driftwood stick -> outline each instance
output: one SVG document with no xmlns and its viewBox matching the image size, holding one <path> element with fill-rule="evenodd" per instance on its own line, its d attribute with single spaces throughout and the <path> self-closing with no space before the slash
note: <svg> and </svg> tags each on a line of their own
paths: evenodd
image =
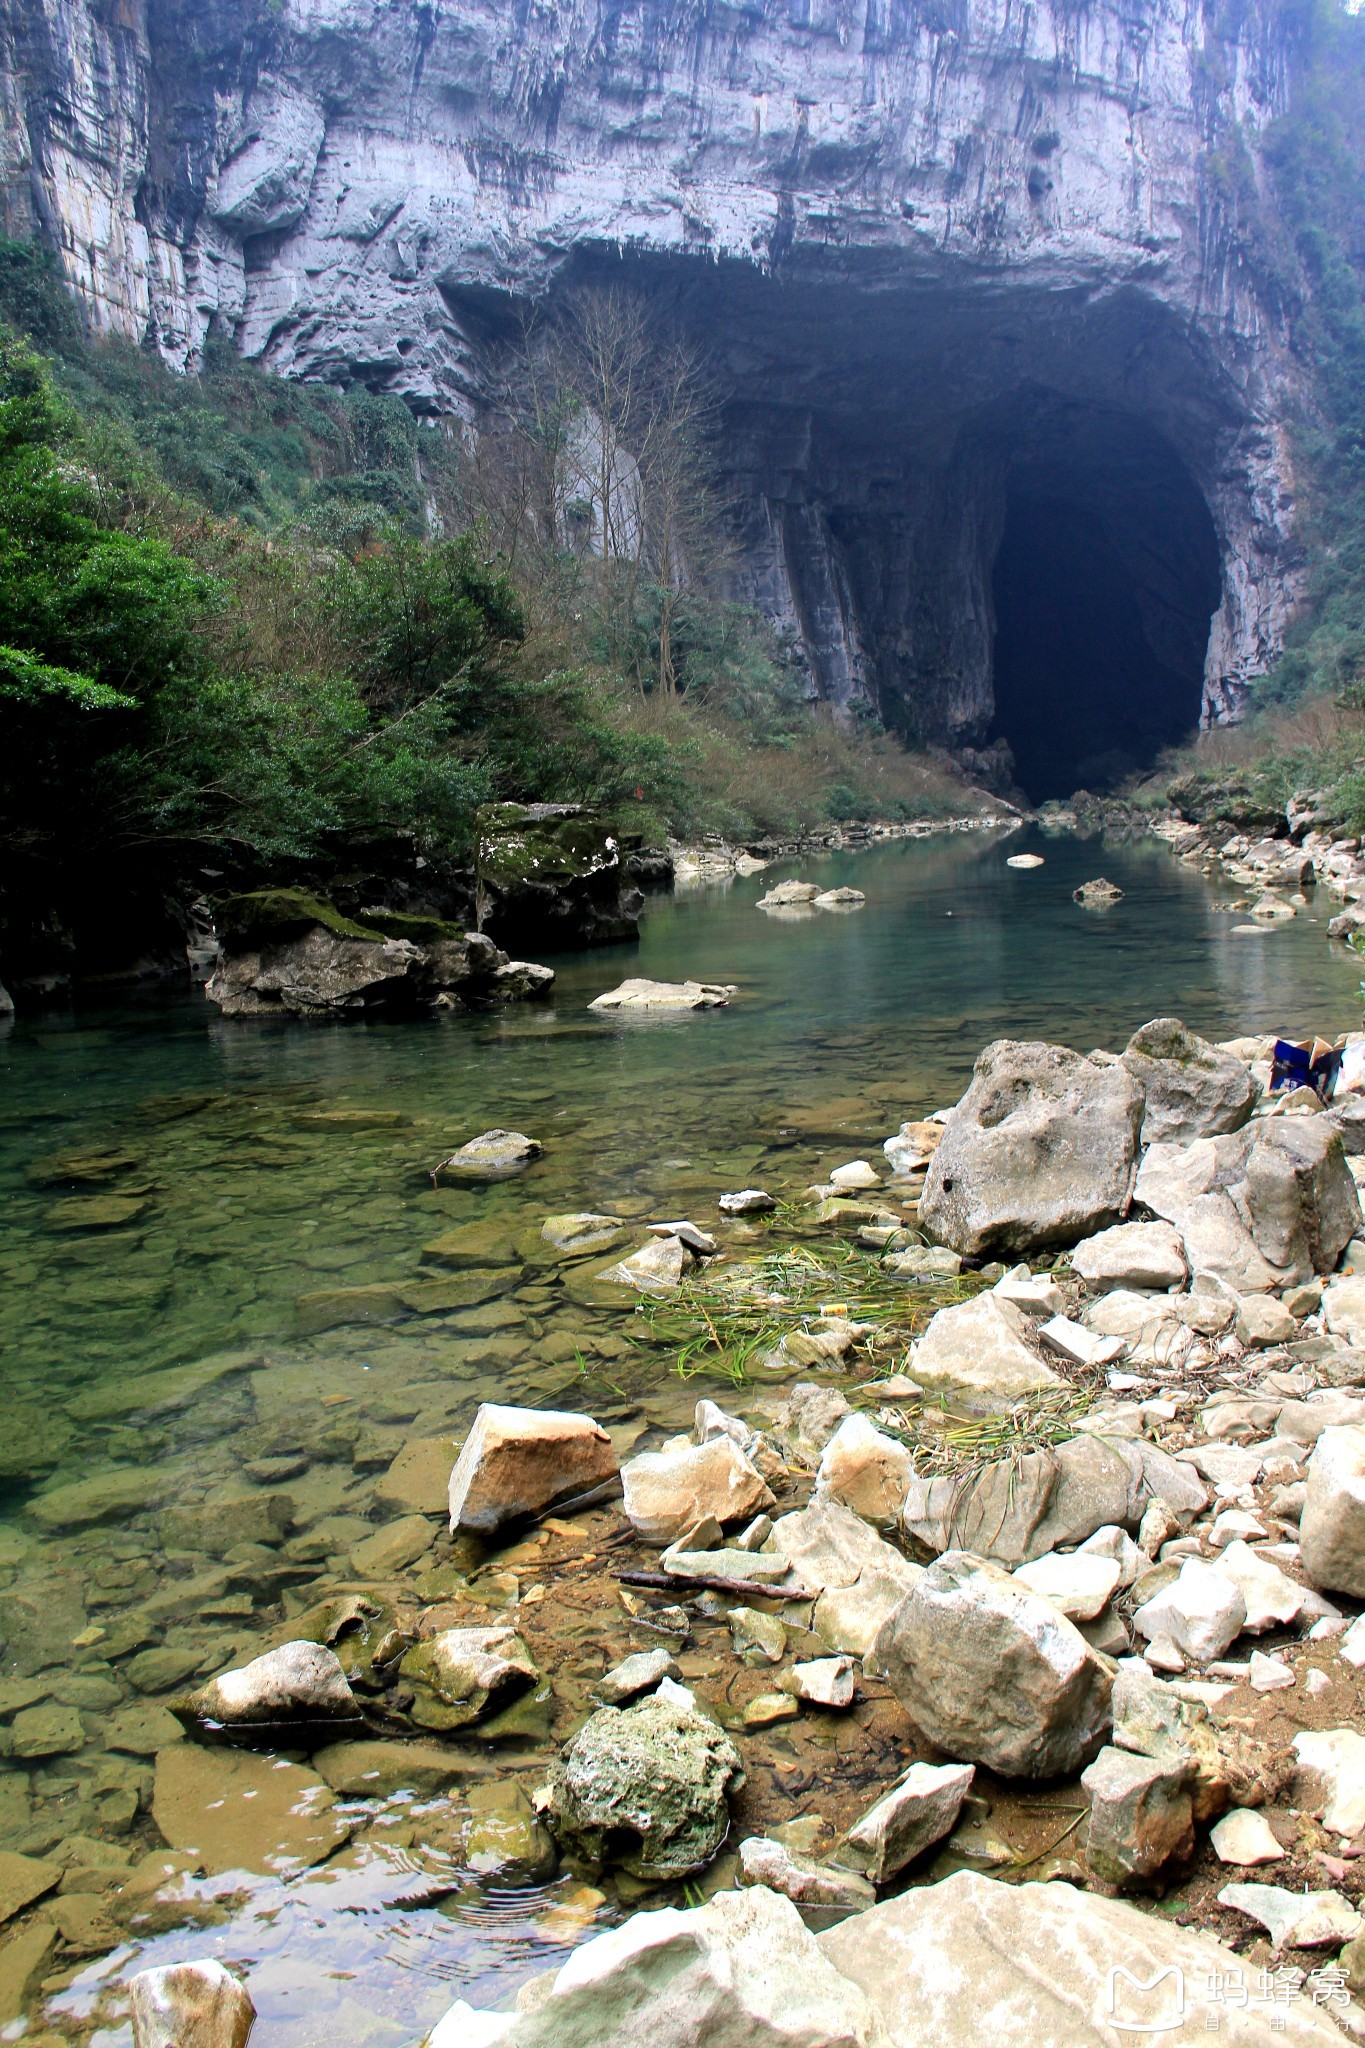
<svg viewBox="0 0 1365 2048">
<path fill-rule="evenodd" d="M 629 1586 L 662 1591 L 711 1590 L 749 1600 L 757 1598 L 787 1600 L 813 1597 L 803 1588 L 788 1588 L 746 1579 L 732 1579 L 717 1575 L 674 1574 L 669 1572 L 625 1571 L 612 1574 L 616 1582 Z"/>
</svg>

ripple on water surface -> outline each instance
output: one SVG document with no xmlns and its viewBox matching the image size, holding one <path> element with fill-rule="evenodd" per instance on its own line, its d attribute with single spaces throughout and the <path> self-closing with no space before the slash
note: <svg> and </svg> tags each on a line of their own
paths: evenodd
<svg viewBox="0 0 1365 2048">
<path fill-rule="evenodd" d="M 1030 836 L 959 835 L 830 859 L 806 871 L 866 891 L 865 910 L 773 920 L 752 907 L 773 875 L 652 901 L 639 946 L 561 959 L 554 1003 L 393 1025 L 311 1026 L 220 1020 L 198 996 L 19 1021 L 0 1042 L 1 1351 L 8 1385 L 0 1465 L 0 1715 L 9 1730 L 0 1781 L 0 1848 L 61 1859 L 70 1869 L 62 1946 L 36 1944 L 0 2021 L 49 1993 L 49 2022 L 97 2038 L 124 2038 L 117 1983 L 135 1963 L 209 1952 L 246 1965 L 272 2043 L 405 2043 L 418 2038 L 456 1994 L 499 1999 L 612 1910 L 574 1880 L 489 1892 L 458 1868 L 433 1880 L 424 1809 L 408 1793 L 336 1804 L 348 1845 L 325 1862 L 195 1876 L 192 1855 L 169 1878 L 145 1859 L 165 1852 L 151 1815 L 156 1759 L 176 1733 L 164 1702 L 187 1683 L 254 1652 L 323 1595 L 364 1584 L 435 1599 L 448 1552 L 438 1508 L 450 1452 L 481 1398 L 588 1408 L 609 1423 L 622 1453 L 648 1431 L 684 1427 L 697 1394 L 626 1302 L 610 1305 L 540 1240 L 543 1217 L 568 1210 L 716 1223 L 719 1192 L 756 1183 L 789 1195 L 913 1117 L 955 1100 L 983 1043 L 1002 1034 L 1117 1047 L 1147 1017 L 1175 1013 L 1206 1035 L 1343 1030 L 1357 1021 L 1356 964 L 1324 940 L 1329 903 L 1261 934 L 1159 846 Z M 635 973 L 738 983 L 730 1009 L 665 1020 L 590 1016 L 589 997 Z M 434 1187 L 426 1169 L 460 1142 L 494 1124 L 530 1131 L 546 1155 L 518 1178 L 482 1187 Z M 554 1676 L 561 1718 L 584 1702 L 598 1622 L 586 1613 Z M 1127 892 L 1110 910 L 1084 910 L 1070 892 L 1100 871 Z M 132 1866 L 148 1889 L 141 1914 L 98 1904 Z M 535 1783 L 530 1737 L 492 1772 Z M 1025 845 L 1045 855 L 1041 869 L 1009 870 L 1005 857 Z M 397 1521 L 392 1552 L 359 1549 Z"/>
</svg>

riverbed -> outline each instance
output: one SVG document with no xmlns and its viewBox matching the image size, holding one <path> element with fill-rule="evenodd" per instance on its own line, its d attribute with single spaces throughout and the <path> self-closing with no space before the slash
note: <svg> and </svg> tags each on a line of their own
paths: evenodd
<svg viewBox="0 0 1365 2048">
<path fill-rule="evenodd" d="M 872 1157 L 896 1126 L 954 1102 L 982 1045 L 1001 1035 L 1116 1048 L 1148 1017 L 1174 1014 L 1205 1035 L 1336 1033 L 1359 1024 L 1358 963 L 1324 938 L 1330 900 L 1253 933 L 1231 890 L 1180 867 L 1157 841 L 1116 844 L 1031 831 L 954 833 L 808 863 L 799 873 L 866 892 L 864 908 L 773 918 L 753 906 L 784 869 L 650 899 L 639 945 L 558 958 L 554 1001 L 404 1023 L 335 1026 L 224 1020 L 195 992 L 20 1018 L 0 1041 L 0 1182 L 7 1226 L 0 1252 L 0 1345 L 9 1396 L 0 1455 L 1 1847 L 48 1859 L 78 1843 L 62 1896 L 94 1901 L 33 1964 L 25 2003 L 35 2030 L 125 2042 L 116 1982 L 139 1963 L 212 1952 L 246 1971 L 261 2017 L 259 2048 L 415 2043 L 458 1993 L 489 2004 L 633 1901 L 565 1875 L 516 1887 L 404 1885 L 403 1820 L 422 1800 L 400 1784 L 377 1803 L 340 1795 L 331 1811 L 348 1845 L 301 1868 L 287 1812 L 262 1869 L 173 1872 L 142 1921 L 99 1913 L 100 1895 L 159 1848 L 150 1803 L 173 1695 L 254 1649 L 317 1599 L 366 1582 L 355 1552 L 400 1513 L 380 1484 L 405 1444 L 459 1438 L 481 1399 L 585 1408 L 609 1423 L 621 1454 L 685 1426 L 698 1394 L 744 1391 L 678 1370 L 666 1339 L 535 1251 L 542 1219 L 558 1211 L 601 1210 L 634 1225 L 686 1215 L 711 1228 L 721 1191 L 759 1184 L 788 1201 L 842 1159 Z M 736 983 L 729 1009 L 670 1018 L 602 1019 L 586 1003 L 627 974 Z M 478 1188 L 435 1184 L 429 1170 L 459 1143 L 492 1125 L 522 1130 L 544 1143 L 545 1156 L 516 1178 Z M 487 1225 L 484 1262 L 433 1266 L 422 1247 L 464 1222 Z M 538 1752 L 528 1740 L 481 1765 L 530 1785 Z M 1071 891 L 1101 872 L 1125 892 L 1110 909 L 1082 908 Z M 441 1563 L 435 1515 L 431 1551 L 390 1569 L 418 1582 Z M 1006 866 L 1021 851 L 1041 853 L 1039 869 Z"/>
</svg>

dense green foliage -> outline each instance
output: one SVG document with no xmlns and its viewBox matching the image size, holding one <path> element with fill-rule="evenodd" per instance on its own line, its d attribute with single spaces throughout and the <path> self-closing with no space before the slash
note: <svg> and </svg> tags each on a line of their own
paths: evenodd
<svg viewBox="0 0 1365 2048">
<path fill-rule="evenodd" d="M 923 810 L 943 801 L 935 781 L 885 742 L 846 740 L 813 717 L 759 621 L 696 584 L 683 591 L 647 563 L 610 574 L 555 517 L 534 546 L 454 437 L 390 397 L 286 384 L 214 347 L 198 377 L 178 377 L 145 351 L 89 335 L 48 259 L 0 240 L 0 946 L 6 956 L 85 948 L 90 930 L 115 954 L 117 927 L 185 897 L 281 875 L 321 881 L 339 866 L 411 856 L 414 839 L 438 869 L 467 859 L 475 807 L 488 799 L 584 801 L 610 807 L 629 827 L 751 831 L 839 817 Z M 556 466 L 582 405 L 561 392 L 551 409 L 556 444 L 535 419 L 508 413 L 511 462 Z M 667 532 L 679 530 L 696 455 L 668 469 Z"/>
</svg>

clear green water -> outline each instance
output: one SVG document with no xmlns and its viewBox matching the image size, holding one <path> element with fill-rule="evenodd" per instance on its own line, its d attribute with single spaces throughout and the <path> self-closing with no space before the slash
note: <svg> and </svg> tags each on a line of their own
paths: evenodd
<svg viewBox="0 0 1365 2048">
<path fill-rule="evenodd" d="M 161 1513 L 252 1489 L 251 1460 L 291 1456 L 295 1525 L 279 1552 L 291 1610 L 355 1578 L 350 1548 L 383 1522 L 374 1480 L 408 1439 L 461 1432 L 479 1399 L 550 1402 L 618 1415 L 623 1443 L 648 1425 L 679 1426 L 700 1389 L 671 1375 L 667 1354 L 635 1347 L 636 1318 L 572 1300 L 555 1268 L 533 1267 L 472 1308 L 299 1335 L 300 1294 L 429 1278 L 420 1247 L 456 1222 L 493 1218 L 515 1237 L 563 1209 L 714 1221 L 721 1190 L 756 1183 L 786 1194 L 961 1092 L 978 1048 L 999 1034 L 1117 1047 L 1147 1017 L 1175 1013 L 1204 1033 L 1339 1031 L 1358 1022 L 1357 969 L 1323 937 L 1329 902 L 1260 937 L 1233 934 L 1242 917 L 1157 845 L 963 834 L 832 859 L 805 872 L 866 890 L 866 909 L 776 922 L 752 908 L 774 874 L 653 901 L 639 946 L 560 959 L 554 1004 L 396 1025 L 309 1026 L 220 1020 L 198 996 L 19 1021 L 0 1042 L 0 1344 L 8 1403 L 0 1455 L 0 1716 L 13 1717 L 12 1680 L 68 1713 L 66 1748 L 0 1762 L 0 1846 L 42 1854 L 74 1835 L 113 1839 L 136 1857 L 158 1840 L 146 1811 L 153 1758 L 117 1746 L 121 1715 L 184 1684 L 138 1660 L 149 1648 L 178 1652 L 183 1670 L 203 1675 L 252 1650 L 280 1617 L 281 1583 L 256 1556 L 234 1577 L 218 1558 L 165 1556 Z M 402 1905 L 402 1855 L 360 1841 L 337 1862 L 292 1879 L 185 1881 L 186 1918 L 232 1893 L 212 1929 L 169 1925 L 91 1958 L 57 1950 L 44 2025 L 126 2041 L 115 1984 L 136 1961 L 214 1952 L 249 1969 L 265 2048 L 415 2041 L 459 1990 L 490 1998 L 558 1953 L 542 1915 L 573 1881 L 515 1894 L 467 1893 L 443 1909 Z M 627 973 L 734 981 L 742 991 L 728 1010 L 668 1020 L 603 1021 L 585 1003 Z M 425 1170 L 467 1137 L 496 1124 L 539 1136 L 547 1155 L 521 1177 L 488 1188 L 434 1188 Z M 53 1489 L 114 1474 L 132 1490 L 107 1519 L 42 1507 Z M 1070 891 L 1101 871 L 1127 892 L 1110 913 L 1081 910 Z M 89 1229 L 72 1203 L 113 1196 L 129 1203 L 122 1227 Z M 229 1368 L 169 1381 L 144 1378 L 226 1355 Z M 1043 869 L 1010 871 L 1007 853 L 1043 851 Z"/>
</svg>

